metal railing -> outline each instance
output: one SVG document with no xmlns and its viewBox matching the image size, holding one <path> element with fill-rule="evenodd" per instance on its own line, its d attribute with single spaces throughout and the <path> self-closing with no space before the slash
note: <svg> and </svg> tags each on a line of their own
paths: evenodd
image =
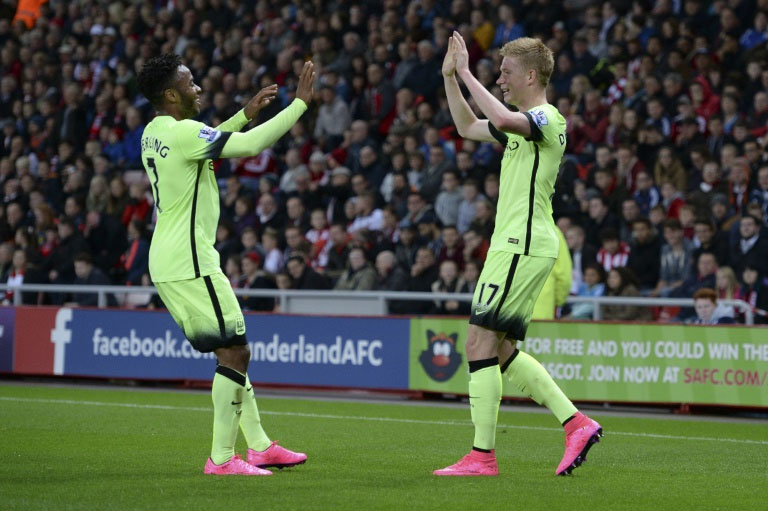
<svg viewBox="0 0 768 511">
<path fill-rule="evenodd" d="M 471 302 L 473 294 L 467 293 L 442 293 L 420 292 L 380 291 L 299 290 L 243 289 L 233 289 L 237 296 L 249 297 L 274 298 L 279 306 L 281 312 L 292 313 L 310 313 L 380 315 L 388 315 L 388 304 L 389 300 L 400 301 L 431 301 L 454 300 L 461 302 Z M 103 308 L 107 306 L 107 295 L 143 294 L 148 295 L 158 294 L 154 286 L 100 286 L 45 284 L 23 284 L 19 286 L 0 284 L 0 291 L 13 291 L 13 305 L 22 305 L 22 293 L 33 292 L 60 293 L 88 293 L 97 294 L 97 306 Z M 593 320 L 600 320 L 602 316 L 601 305 L 629 305 L 649 307 L 693 307 L 695 301 L 691 298 L 604 297 L 587 297 L 569 296 L 565 303 L 589 303 L 593 305 Z M 742 300 L 718 300 L 723 306 L 736 308 L 744 314 L 745 324 L 754 325 L 754 315 L 751 306 Z"/>
</svg>

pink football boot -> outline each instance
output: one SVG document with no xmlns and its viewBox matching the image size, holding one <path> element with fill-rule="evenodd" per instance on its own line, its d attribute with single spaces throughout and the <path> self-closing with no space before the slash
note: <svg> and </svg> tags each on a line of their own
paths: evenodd
<svg viewBox="0 0 768 511">
<path fill-rule="evenodd" d="M 262 469 L 247 463 L 238 455 L 234 455 L 231 459 L 221 465 L 217 465 L 208 457 L 204 470 L 204 474 L 213 475 L 238 475 L 263 476 L 272 475 L 271 471 Z"/>
<path fill-rule="evenodd" d="M 601 425 L 587 416 L 579 412 L 574 418 L 565 425 L 566 436 L 565 439 L 565 453 L 556 471 L 556 475 L 569 475 L 576 468 L 586 461 L 587 454 L 590 449 L 603 435 L 603 431 Z"/>
<path fill-rule="evenodd" d="M 473 449 L 456 463 L 445 468 L 433 471 L 433 474 L 439 476 L 498 476 L 498 468 L 494 449 L 489 453 L 481 452 Z"/>
<path fill-rule="evenodd" d="M 271 444 L 265 451 L 257 451 L 249 448 L 247 452 L 247 460 L 249 464 L 262 468 L 269 467 L 273 467 L 281 469 L 286 467 L 290 467 L 304 463 L 307 459 L 306 454 L 294 452 L 284 448 L 278 445 L 278 441 L 274 440 Z"/>
</svg>

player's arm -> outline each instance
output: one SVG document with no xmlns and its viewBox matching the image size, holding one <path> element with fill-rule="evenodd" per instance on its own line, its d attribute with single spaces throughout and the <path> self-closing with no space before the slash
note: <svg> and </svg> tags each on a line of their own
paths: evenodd
<svg viewBox="0 0 768 511">
<path fill-rule="evenodd" d="M 476 103 L 491 124 L 502 132 L 518 134 L 528 139 L 539 140 L 541 134 L 536 132 L 535 125 L 529 112 L 512 112 L 501 102 L 497 99 L 472 75 L 468 65 L 468 54 L 465 43 L 457 31 L 453 33 L 452 40 L 456 46 L 456 72 L 465 84 Z"/>
<path fill-rule="evenodd" d="M 450 112 L 460 136 L 471 140 L 492 142 L 498 139 L 490 133 L 488 120 L 480 120 L 474 114 L 462 94 L 455 76 L 455 44 L 453 38 L 449 38 L 448 49 L 443 64 L 442 72 L 444 79 L 444 84 Z M 500 142 L 506 146 L 506 141 Z"/>
<path fill-rule="evenodd" d="M 256 117 L 260 111 L 271 103 L 274 99 L 278 90 L 278 86 L 273 84 L 260 90 L 248 103 L 244 108 L 240 110 L 230 118 L 220 124 L 216 129 L 220 131 L 229 132 L 239 132 L 245 125 Z"/>
<path fill-rule="evenodd" d="M 273 144 L 287 132 L 288 132 L 307 108 L 312 98 L 315 75 L 312 61 L 308 61 L 304 64 L 296 90 L 296 99 L 286 108 L 273 118 L 265 123 L 255 127 L 245 133 L 232 133 L 222 148 L 220 156 L 226 158 L 232 157 L 251 156 L 255 155 Z"/>
</svg>

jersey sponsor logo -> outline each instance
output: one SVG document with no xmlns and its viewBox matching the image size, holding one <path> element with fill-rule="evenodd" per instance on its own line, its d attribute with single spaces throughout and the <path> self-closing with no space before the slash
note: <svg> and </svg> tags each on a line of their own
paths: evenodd
<svg viewBox="0 0 768 511">
<path fill-rule="evenodd" d="M 535 110 L 530 112 L 534 121 L 539 128 L 543 126 L 548 124 L 548 121 L 545 112 L 541 110 Z"/>
<path fill-rule="evenodd" d="M 427 330 L 426 334 L 427 338 L 427 346 L 425 350 L 420 353 L 419 360 L 427 375 L 435 381 L 442 382 L 451 378 L 455 373 L 462 361 L 462 355 L 456 351 L 458 334 L 456 333 L 447 334 L 443 332 L 436 333 L 431 330 Z"/>
<path fill-rule="evenodd" d="M 503 157 L 503 159 L 510 158 L 513 156 L 513 152 L 519 148 L 519 142 L 515 140 L 512 140 L 506 147 Z"/>
<path fill-rule="evenodd" d="M 519 239 L 515 238 L 508 238 L 508 243 L 513 244 L 517 244 L 519 243 Z"/>
<path fill-rule="evenodd" d="M 201 128 L 197 137 L 206 140 L 206 142 L 211 143 L 217 140 L 221 136 L 221 132 L 212 128 L 206 126 Z"/>
</svg>

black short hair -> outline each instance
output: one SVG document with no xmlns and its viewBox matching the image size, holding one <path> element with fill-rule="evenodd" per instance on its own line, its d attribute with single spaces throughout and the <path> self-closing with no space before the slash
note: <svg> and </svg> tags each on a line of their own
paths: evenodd
<svg viewBox="0 0 768 511">
<path fill-rule="evenodd" d="M 138 75 L 137 82 L 139 91 L 156 107 L 162 106 L 163 100 L 163 93 L 166 89 L 171 88 L 176 80 L 178 67 L 183 63 L 179 55 L 171 53 L 165 53 L 148 60 L 144 65 Z"/>
</svg>

